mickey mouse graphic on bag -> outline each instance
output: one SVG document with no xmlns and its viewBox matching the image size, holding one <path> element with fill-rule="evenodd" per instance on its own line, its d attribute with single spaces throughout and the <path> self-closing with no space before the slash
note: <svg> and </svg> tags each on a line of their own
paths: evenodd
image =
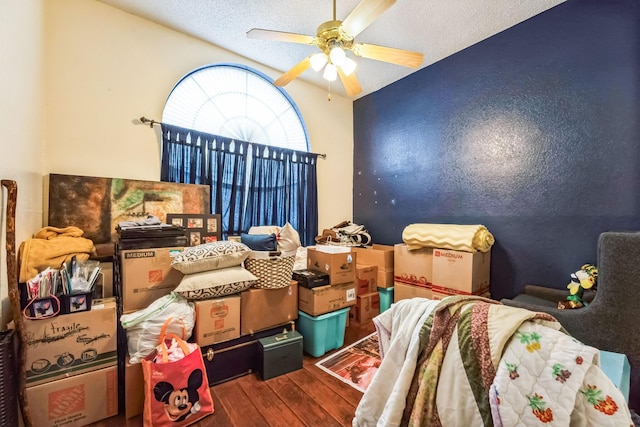
<svg viewBox="0 0 640 427">
<path fill-rule="evenodd" d="M 157 401 L 164 403 L 164 409 L 167 416 L 171 421 L 180 422 L 199 412 L 201 408 L 199 401 L 199 397 L 198 388 L 202 385 L 203 375 L 201 369 L 195 369 L 189 376 L 186 388 L 176 389 L 170 382 L 160 382 L 154 386 L 154 396 Z"/>
</svg>

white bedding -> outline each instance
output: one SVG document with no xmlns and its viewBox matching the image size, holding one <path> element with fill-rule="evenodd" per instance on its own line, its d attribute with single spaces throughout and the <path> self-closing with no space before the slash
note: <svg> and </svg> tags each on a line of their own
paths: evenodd
<svg viewBox="0 0 640 427">
<path fill-rule="evenodd" d="M 353 426 L 395 426 L 399 425 L 458 426 L 464 425 L 527 426 L 531 425 L 624 426 L 633 425 L 623 396 L 598 366 L 598 351 L 575 340 L 561 331 L 560 325 L 547 315 L 507 306 L 480 298 L 449 297 L 441 301 L 416 298 L 400 301 L 374 319 L 379 337 L 382 363 L 356 410 Z"/>
</svg>

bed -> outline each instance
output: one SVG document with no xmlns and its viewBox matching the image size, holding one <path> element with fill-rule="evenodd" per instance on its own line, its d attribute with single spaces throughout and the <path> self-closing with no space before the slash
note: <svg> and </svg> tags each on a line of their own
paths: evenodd
<svg viewBox="0 0 640 427">
<path fill-rule="evenodd" d="M 480 426 L 554 425 L 573 426 L 633 426 L 629 409 L 622 394 L 599 367 L 599 351 L 571 337 L 552 316 L 502 304 L 485 298 L 453 296 L 439 301 L 420 298 L 402 300 L 374 319 L 379 340 L 382 363 L 356 409 L 353 426 Z"/>
</svg>

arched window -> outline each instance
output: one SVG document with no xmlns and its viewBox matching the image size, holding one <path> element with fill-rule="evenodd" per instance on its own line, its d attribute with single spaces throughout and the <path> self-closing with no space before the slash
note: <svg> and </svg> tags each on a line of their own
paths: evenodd
<svg viewBox="0 0 640 427">
<path fill-rule="evenodd" d="M 305 124 L 295 103 L 283 89 L 272 84 L 272 80 L 261 72 L 242 65 L 225 63 L 205 66 L 197 69 L 184 76 L 175 86 L 169 95 L 163 113 L 162 122 L 186 128 L 248 142 L 281 147 L 301 151 L 309 151 L 308 135 Z"/>
</svg>

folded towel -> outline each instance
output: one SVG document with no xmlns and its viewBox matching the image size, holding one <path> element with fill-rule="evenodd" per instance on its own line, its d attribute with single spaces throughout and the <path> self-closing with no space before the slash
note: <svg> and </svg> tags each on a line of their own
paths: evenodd
<svg viewBox="0 0 640 427">
<path fill-rule="evenodd" d="M 419 249 L 423 247 L 428 247 L 457 250 L 468 252 L 486 252 L 490 250 L 495 241 L 493 236 L 484 225 L 430 224 L 411 224 L 403 229 L 402 238 L 407 245 L 409 250 Z"/>
<path fill-rule="evenodd" d="M 73 237 L 81 237 L 84 231 L 77 227 L 73 226 L 69 226 L 64 228 L 60 228 L 49 226 L 43 228 L 35 234 L 34 238 L 46 239 L 50 239 L 55 238 L 60 236 Z"/>
<path fill-rule="evenodd" d="M 55 229 L 55 227 L 45 227 L 37 233 L 34 238 L 26 240 L 20 245 L 19 252 L 19 258 L 20 268 L 19 281 L 24 283 L 33 278 L 41 271 L 45 270 L 47 267 L 56 268 L 60 268 L 63 262 L 70 262 L 74 255 L 78 261 L 83 261 L 89 259 L 91 255 L 95 254 L 95 248 L 92 241 L 82 237 L 72 237 L 77 235 L 77 231 L 70 228 L 80 230 L 80 236 L 83 231 L 75 227 L 68 227 L 64 229 Z M 52 234 L 58 234 L 54 237 Z"/>
</svg>

